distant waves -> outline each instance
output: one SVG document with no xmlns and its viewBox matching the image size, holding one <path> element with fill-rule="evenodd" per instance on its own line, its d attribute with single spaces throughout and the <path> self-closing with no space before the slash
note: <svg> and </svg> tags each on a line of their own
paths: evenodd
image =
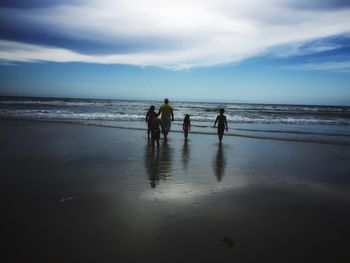
<svg viewBox="0 0 350 263">
<path fill-rule="evenodd" d="M 192 121 L 201 123 L 214 121 L 219 108 L 225 108 L 228 120 L 235 123 L 286 124 L 337 125 L 350 125 L 350 107 L 331 106 L 289 105 L 244 104 L 222 103 L 177 102 L 173 102 L 175 117 L 176 120 L 181 121 L 185 114 L 190 114 Z M 136 101 L 114 100 L 72 99 L 44 98 L 8 98 L 4 97 L 0 99 L 0 117 L 5 118 L 36 119 L 78 120 L 97 120 L 120 121 L 140 121 L 144 120 L 146 112 L 150 105 L 155 105 L 157 109 L 161 103 L 160 101 Z"/>
<path fill-rule="evenodd" d="M 194 102 L 172 102 L 174 109 L 175 120 L 172 126 L 172 132 L 182 132 L 182 121 L 185 114 L 191 114 L 192 134 L 216 134 L 213 124 L 220 108 L 225 108 L 228 120 L 229 130 L 225 135 L 230 136 L 237 136 L 253 138 L 262 138 L 282 140 L 291 140 L 342 144 L 346 145 L 350 143 L 350 107 L 340 106 L 287 105 L 249 104 Z M 114 100 L 78 99 L 44 98 L 0 97 L 0 119 L 19 119 L 41 121 L 53 121 L 129 129 L 146 130 L 145 115 L 150 106 L 154 105 L 158 109 L 163 101 L 136 101 Z"/>
</svg>

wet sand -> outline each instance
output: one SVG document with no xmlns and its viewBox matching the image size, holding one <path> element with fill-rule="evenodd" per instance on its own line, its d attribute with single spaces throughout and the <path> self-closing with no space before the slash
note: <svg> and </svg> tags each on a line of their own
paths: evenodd
<svg viewBox="0 0 350 263">
<path fill-rule="evenodd" d="M 5 262 L 350 262 L 349 246 L 350 242 L 350 146 L 340 145 L 264 140 L 235 137 L 224 137 L 222 147 L 218 145 L 216 136 L 210 135 L 190 134 L 186 144 L 181 133 L 170 133 L 168 143 L 161 142 L 160 153 L 153 153 L 147 141 L 146 132 L 140 131 L 66 124 L 23 121 L 0 121 L 1 205 L 3 213 L 1 217 L 2 235 L 6 242 L 3 248 Z"/>
</svg>

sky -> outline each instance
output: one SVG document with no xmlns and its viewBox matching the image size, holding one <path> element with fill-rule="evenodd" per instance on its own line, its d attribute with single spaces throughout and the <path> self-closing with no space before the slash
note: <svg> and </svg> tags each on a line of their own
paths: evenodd
<svg viewBox="0 0 350 263">
<path fill-rule="evenodd" d="M 250 0 L 239 1 L 229 0 L 180 0 L 174 1 L 158 0 L 1 0 L 0 8 L 0 96 L 28 96 L 131 99 L 161 99 L 167 96 L 171 100 L 204 101 L 225 101 L 229 102 L 350 105 L 350 0 Z"/>
</svg>

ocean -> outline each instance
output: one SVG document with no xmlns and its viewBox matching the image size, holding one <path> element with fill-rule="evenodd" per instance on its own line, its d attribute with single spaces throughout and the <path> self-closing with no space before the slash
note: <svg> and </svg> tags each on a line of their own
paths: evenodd
<svg viewBox="0 0 350 263">
<path fill-rule="evenodd" d="M 182 132 L 182 123 L 185 113 L 190 115 L 192 127 L 190 137 L 198 133 L 211 135 L 215 135 L 217 130 L 213 128 L 214 122 L 220 108 L 224 108 L 228 121 L 229 131 L 224 135 L 277 140 L 285 140 L 346 145 L 350 146 L 350 106 L 287 105 L 277 104 L 254 104 L 232 103 L 171 101 L 174 110 L 175 120 L 172 125 L 172 132 Z M 157 111 L 162 104 L 162 100 L 157 101 L 141 100 L 86 99 L 55 98 L 19 97 L 0 97 L 0 119 L 16 119 L 40 121 L 66 122 L 87 125 L 94 125 L 115 128 L 146 130 L 145 115 L 151 105 L 155 106 Z"/>
</svg>

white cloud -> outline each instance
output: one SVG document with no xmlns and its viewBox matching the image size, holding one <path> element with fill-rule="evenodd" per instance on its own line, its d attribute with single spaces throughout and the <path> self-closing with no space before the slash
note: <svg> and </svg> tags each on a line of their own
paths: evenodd
<svg viewBox="0 0 350 263">
<path fill-rule="evenodd" d="M 152 65 L 174 69 L 179 69 L 220 64 L 240 61 L 250 57 L 271 51 L 276 47 L 286 46 L 284 55 L 300 53 L 300 46 L 305 42 L 342 34 L 350 32 L 350 9 L 317 10 L 292 8 L 290 1 L 264 0 L 227 1 L 221 0 L 212 1 L 186 0 L 169 1 L 155 0 L 128 0 L 106 1 L 90 0 L 81 5 L 63 5 L 39 9 L 13 10 L 5 9 L 0 10 L 1 16 L 7 16 L 10 22 L 15 15 L 15 20 L 35 26 L 49 28 L 52 34 L 82 41 L 95 41 L 101 43 L 128 43 L 131 47 L 126 51 L 105 55 L 89 55 L 58 48 L 36 45 L 28 45 L 5 41 L 1 41 L 0 59 L 8 61 L 51 61 L 62 62 L 75 61 L 93 63 L 116 63 L 146 66 Z M 310 49 L 308 52 L 316 52 L 328 47 L 321 46 Z M 145 42 L 149 43 L 143 46 Z"/>
<path fill-rule="evenodd" d="M 334 50 L 343 47 L 339 44 L 330 42 L 331 41 L 313 41 L 315 42 L 307 43 L 309 42 L 303 43 L 294 43 L 289 45 L 285 45 L 277 47 L 272 47 L 270 51 L 269 48 L 266 53 L 282 58 L 287 58 L 293 56 L 299 56 L 312 54 L 322 52 Z"/>
<path fill-rule="evenodd" d="M 350 71 L 350 61 L 334 61 L 332 62 L 326 62 L 312 63 L 308 63 L 290 66 L 289 66 L 285 68 L 298 70 L 313 71 L 325 71 L 342 72 L 349 73 Z"/>
</svg>

